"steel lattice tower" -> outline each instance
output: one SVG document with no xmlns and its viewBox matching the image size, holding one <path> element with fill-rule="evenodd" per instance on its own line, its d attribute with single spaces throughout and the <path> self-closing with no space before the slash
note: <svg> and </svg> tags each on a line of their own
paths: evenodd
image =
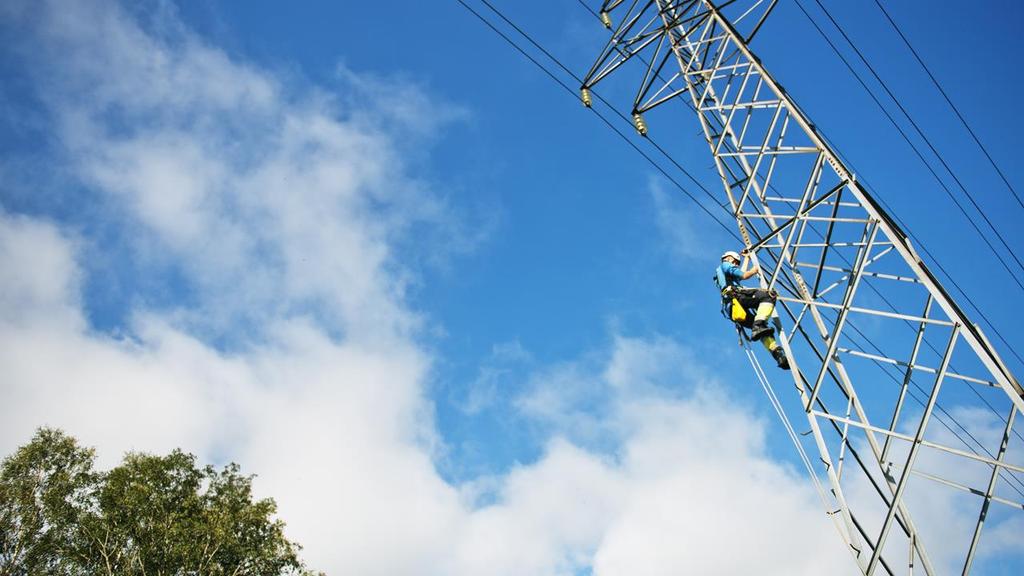
<svg viewBox="0 0 1024 576">
<path fill-rule="evenodd" d="M 648 131 L 644 113 L 663 104 L 682 101 L 699 120 L 742 239 L 761 265 L 760 284 L 779 293 L 780 339 L 791 361 L 794 391 L 785 410 L 806 419 L 806 433 L 793 437 L 800 448 L 818 456 L 810 459 L 812 477 L 839 532 L 864 574 L 969 572 L 975 559 L 986 552 L 983 527 L 1003 532 L 1024 516 L 1024 439 L 1013 425 L 1024 404 L 1021 386 L 976 324 L 972 323 L 914 250 L 907 236 L 866 189 L 748 46 L 776 1 L 634 0 L 627 8 L 622 0 L 605 0 L 600 16 L 609 28 L 616 19 L 613 35 L 583 82 L 583 101 L 590 106 L 593 87 L 632 58 L 642 62 L 644 73 L 632 107 L 634 122 L 642 136 Z"/>
</svg>

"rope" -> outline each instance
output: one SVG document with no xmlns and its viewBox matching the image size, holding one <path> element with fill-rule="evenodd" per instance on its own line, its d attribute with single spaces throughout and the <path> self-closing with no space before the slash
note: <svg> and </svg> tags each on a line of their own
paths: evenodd
<svg viewBox="0 0 1024 576">
<path fill-rule="evenodd" d="M 760 364 L 755 353 L 745 341 L 743 346 L 760 384 L 798 453 L 813 483 L 825 510 L 831 510 L 831 505 L 824 488 L 798 436 L 782 406 L 766 373 Z M 841 538 L 847 545 L 853 548 L 853 544 L 844 530 L 835 514 L 829 513 L 830 518 Z"/>
</svg>

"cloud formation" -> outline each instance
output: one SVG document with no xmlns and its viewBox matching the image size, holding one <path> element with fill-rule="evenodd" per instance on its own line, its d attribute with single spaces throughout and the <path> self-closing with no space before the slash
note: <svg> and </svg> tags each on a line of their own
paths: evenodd
<svg viewBox="0 0 1024 576">
<path fill-rule="evenodd" d="M 405 146 L 437 137 L 438 127 L 407 106 L 435 109 L 430 118 L 456 118 L 460 113 L 416 85 L 343 70 L 333 91 L 287 80 L 236 59 L 186 29 L 166 3 L 147 16 L 100 0 L 80 2 L 9 3 L 0 13 L 3 31 L 19 31 L 12 51 L 40 93 L 62 151 L 55 159 L 82 193 L 77 202 L 98 204 L 91 221 L 0 212 L 0 364 L 3 368 L 0 447 L 7 454 L 39 425 L 59 426 L 98 449 L 108 465 L 128 449 L 162 452 L 179 446 L 212 461 L 235 460 L 259 476 L 256 489 L 277 499 L 290 536 L 303 544 L 310 565 L 337 574 L 573 574 L 589 566 L 595 575 L 694 573 L 819 574 L 823 565 L 841 571 L 852 566 L 800 476 L 766 454 L 765 423 L 729 401 L 709 371 L 684 347 L 668 339 L 613 337 L 607 349 L 538 369 L 527 380 L 529 393 L 514 401 L 524 425 L 540 426 L 547 439 L 542 457 L 497 477 L 453 486 L 433 466 L 442 439 L 427 392 L 433 357 L 419 342 L 424 314 L 408 305 L 411 238 L 424 229 L 445 234 L 458 224 L 436 190 L 413 175 L 403 160 Z M 125 302 L 127 321 L 115 331 L 97 331 L 83 288 L 105 281 L 90 258 L 101 241 L 135 273 L 153 277 Z M 169 303 L 155 300 L 145 287 L 180 278 Z M 386 85 L 408 96 L 395 100 L 368 97 Z"/>
<path fill-rule="evenodd" d="M 229 455 L 260 475 L 259 488 L 278 498 L 291 535 L 305 544 L 310 562 L 329 570 L 365 574 L 424 574 L 424 566 L 436 566 L 436 574 L 568 574 L 591 564 L 595 574 L 669 574 L 685 567 L 702 566 L 705 573 L 814 573 L 822 564 L 844 566 L 847 560 L 802 479 L 765 455 L 764 423 L 728 403 L 712 380 L 692 381 L 703 369 L 684 348 L 670 341 L 615 338 L 606 359 L 563 368 L 560 382 L 538 373 L 532 394 L 576 396 L 587 385 L 606 400 L 592 425 L 611 440 L 612 453 L 586 449 L 576 443 L 572 402 L 553 401 L 565 418 L 547 412 L 555 426 L 542 458 L 492 481 L 490 503 L 478 506 L 468 494 L 474 486 L 450 486 L 439 477 L 431 462 L 429 414 L 420 395 L 425 359 L 412 346 L 380 355 L 355 345 L 334 342 L 303 320 L 279 323 L 276 343 L 241 355 L 224 355 L 155 317 L 138 322 L 136 337 L 123 340 L 89 332 L 74 302 L 72 242 L 49 224 L 5 216 L 0 224 L 5 269 L 13 269 L 6 258 L 20 248 L 26 260 L 42 263 L 20 280 L 4 282 L 12 295 L 38 292 L 46 299 L 49 286 L 69 286 L 64 295 L 38 306 L 27 324 L 5 319 L 1 332 L 4 365 L 10 367 L 8 387 L 19 409 L 4 414 L 4 438 L 17 439 L 38 424 L 60 425 L 93 444 L 111 461 L 123 449 L 167 450 L 174 446 Z M 669 383 L 654 382 L 666 363 L 692 376 Z M 809 540 L 817 540 L 820 552 L 802 556 L 803 566 L 788 557 Z M 746 542 L 749 554 L 728 554 L 738 537 Z"/>
<path fill-rule="evenodd" d="M 718 245 L 712 243 L 701 232 L 691 213 L 680 206 L 680 202 L 666 191 L 661 180 L 652 177 L 648 183 L 648 191 L 653 202 L 657 229 L 661 236 L 665 249 L 674 262 L 680 265 L 685 265 L 694 261 L 706 261 L 709 254 L 716 255 L 720 249 Z"/>
</svg>

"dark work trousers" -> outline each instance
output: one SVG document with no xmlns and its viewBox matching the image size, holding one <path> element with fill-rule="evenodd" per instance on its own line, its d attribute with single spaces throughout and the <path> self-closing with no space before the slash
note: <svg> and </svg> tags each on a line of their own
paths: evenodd
<svg viewBox="0 0 1024 576">
<path fill-rule="evenodd" d="M 774 292 L 758 288 L 737 287 L 731 291 L 731 295 L 736 298 L 742 307 L 749 312 L 746 321 L 741 323 L 746 327 L 750 327 L 753 322 L 753 318 L 759 305 L 766 302 L 774 305 L 776 301 L 776 296 Z"/>
</svg>

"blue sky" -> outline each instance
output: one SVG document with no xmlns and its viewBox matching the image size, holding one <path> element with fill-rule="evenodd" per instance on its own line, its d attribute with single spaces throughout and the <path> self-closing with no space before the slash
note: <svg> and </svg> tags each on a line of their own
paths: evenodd
<svg viewBox="0 0 1024 576">
<path fill-rule="evenodd" d="M 822 564 L 853 568 L 832 531 L 718 309 L 709 274 L 731 239 L 591 114 L 455 2 L 366 3 L 166 2 L 129 6 L 100 0 L 83 4 L 15 2 L 0 11 L 0 242 L 5 380 L 3 447 L 6 454 L 42 424 L 59 425 L 115 460 L 121 450 L 183 448 L 258 474 L 313 564 L 334 573 L 419 574 L 429 564 L 441 573 L 632 574 L 702 566 L 725 573 L 816 573 Z M 1014 316 L 1000 311 L 1018 288 L 791 1 L 783 1 L 754 45 L 761 58 L 879 197 L 887 202 L 1010 342 L 996 344 L 1018 374 L 1023 366 L 1009 351 L 1021 343 Z M 1004 104 L 1017 90 L 1019 4 L 993 1 L 980 8 L 956 2 L 902 2 L 889 10 L 1017 188 L 1024 189 L 1014 165 L 1022 121 Z M 872 4 L 826 2 L 1018 252 L 1021 246 L 1018 206 Z M 494 3 L 576 72 L 586 73 L 607 34 L 575 0 L 555 3 Z M 714 193 L 720 189 L 695 117 L 651 122 L 651 133 Z M 764 535 L 776 526 L 811 531 L 820 549 L 793 565 L 794 544 Z M 635 75 L 602 89 L 626 110 Z M 748 554 L 720 564 L 738 536 L 751 543 Z M 758 507 L 742 528 L 707 518 L 742 513 Z M 702 507 L 708 492 L 730 501 L 715 510 Z M 338 526 L 321 511 L 350 516 Z M 1019 544 L 998 560 L 1021 559 Z"/>
</svg>

